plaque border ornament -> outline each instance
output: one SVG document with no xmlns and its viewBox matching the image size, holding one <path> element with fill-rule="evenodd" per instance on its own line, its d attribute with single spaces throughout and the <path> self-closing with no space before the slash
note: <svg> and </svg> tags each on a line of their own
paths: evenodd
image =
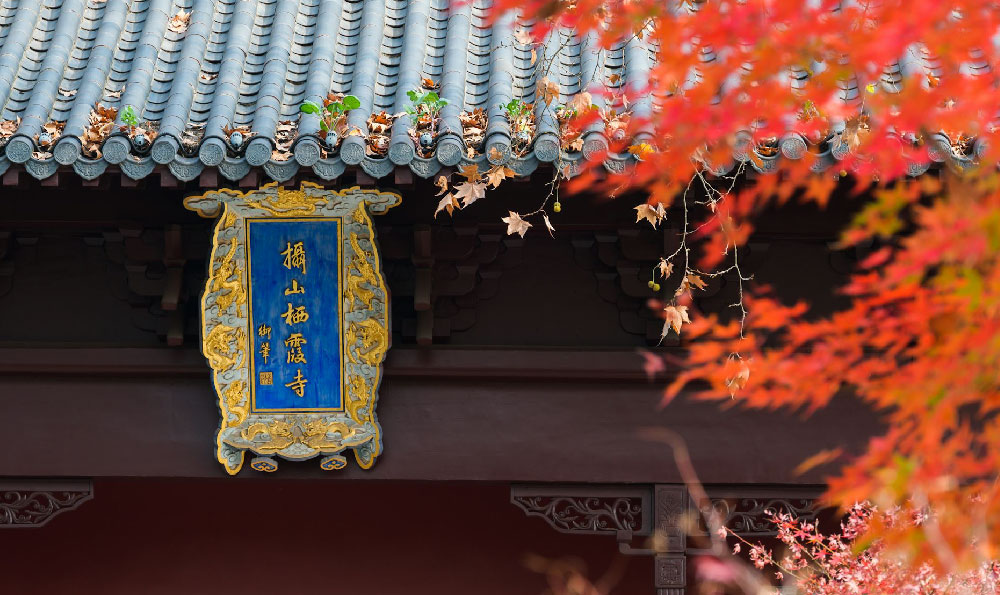
<svg viewBox="0 0 1000 595">
<path fill-rule="evenodd" d="M 202 351 L 213 371 L 213 382 L 222 419 L 216 437 L 217 458 L 231 476 L 241 471 L 247 451 L 255 455 L 250 464 L 256 471 L 277 471 L 278 459 L 303 460 L 321 456 L 320 467 L 325 470 L 342 469 L 348 464 L 344 452 L 351 449 L 360 468 L 370 468 L 382 451 L 381 431 L 375 411 L 384 358 L 390 342 L 389 302 L 370 214 L 381 214 L 402 202 L 399 193 L 354 187 L 337 191 L 304 181 L 298 189 L 287 189 L 274 182 L 248 192 L 220 189 L 185 198 L 183 206 L 208 219 L 217 217 L 205 289 L 201 302 Z M 340 291 L 343 306 L 342 411 L 280 413 L 254 412 L 250 402 L 250 375 L 248 286 L 246 254 L 246 218 L 338 218 L 341 222 L 342 285 Z"/>
</svg>

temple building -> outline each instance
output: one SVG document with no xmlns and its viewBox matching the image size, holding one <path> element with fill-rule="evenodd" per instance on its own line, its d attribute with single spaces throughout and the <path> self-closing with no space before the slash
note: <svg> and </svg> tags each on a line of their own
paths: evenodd
<svg viewBox="0 0 1000 595">
<path fill-rule="evenodd" d="M 663 388 L 677 369 L 646 377 L 641 351 L 684 352 L 676 333 L 661 341 L 662 320 L 648 308 L 651 270 L 676 239 L 662 228 L 636 224 L 634 207 L 643 196 L 561 195 L 558 209 L 547 202 L 553 180 L 591 168 L 624 172 L 636 156 L 612 151 L 602 164 L 587 159 L 609 149 L 609 130 L 600 123 L 567 136 L 558 110 L 595 83 L 623 92 L 643 87 L 656 51 L 639 38 L 602 50 L 595 39 L 558 31 L 536 48 L 521 33 L 532 21 L 512 15 L 490 21 L 490 1 L 398 0 L 3 0 L 0 7 L 0 414 L 0 588 L 3 594 L 117 593 L 544 593 L 550 574 L 571 567 L 614 586 L 610 593 L 680 595 L 692 582 L 705 529 L 686 521 L 689 511 L 715 506 L 732 530 L 753 540 L 773 536 L 763 514 L 770 507 L 813 516 L 827 467 L 795 475 L 799 462 L 825 447 L 860 448 L 880 426 L 864 405 L 845 397 L 813 415 L 731 409 L 683 398 L 661 407 Z M 844 279 L 860 255 L 829 248 L 847 213 L 786 206 L 764 219 L 749 244 L 747 272 L 829 309 L 840 303 L 830 289 Z M 691 498 L 668 446 L 650 438 L 651 428 L 669 428 L 683 437 L 710 502 Z M 441 179 L 453 186 L 499 167 L 506 178 L 461 205 L 441 202 Z M 801 157 L 797 139 L 785 139 L 756 159 L 737 153 L 751 176 L 766 175 L 772 160 Z M 733 301 L 735 284 L 721 275 L 696 297 L 695 309 L 720 312 Z M 547 205 L 553 233 L 538 224 L 514 234 L 501 219 Z M 537 87 L 543 77 L 557 96 L 543 102 Z M 639 97 L 629 110 L 653 110 L 653 99 Z"/>
</svg>

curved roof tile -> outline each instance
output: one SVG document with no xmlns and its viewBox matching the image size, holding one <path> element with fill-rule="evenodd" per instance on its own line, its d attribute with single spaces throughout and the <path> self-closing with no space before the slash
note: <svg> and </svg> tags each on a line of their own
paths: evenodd
<svg viewBox="0 0 1000 595">
<path fill-rule="evenodd" d="M 0 173 L 13 163 L 24 163 L 29 174 L 44 179 L 64 164 L 91 180 L 115 163 L 130 178 L 141 179 L 163 164 L 180 180 L 191 180 L 210 166 L 235 181 L 259 166 L 272 179 L 286 181 L 305 167 L 321 178 L 332 180 L 353 164 L 377 179 L 405 166 L 426 179 L 445 166 L 506 160 L 512 149 L 511 129 L 501 105 L 515 98 L 533 102 L 537 80 L 543 75 L 559 83 L 563 100 L 595 83 L 636 90 L 645 87 L 656 49 L 639 38 L 601 51 L 593 34 L 580 38 L 571 31 L 557 30 L 539 47 L 531 48 L 518 41 L 517 31 L 533 23 L 509 14 L 488 26 L 489 0 L 458 3 L 435 0 L 0 0 L 0 110 L 4 119 L 21 121 L 0 155 Z M 401 115 L 391 127 L 389 153 L 383 158 L 366 154 L 364 137 L 346 136 L 337 152 L 322 149 L 317 116 L 298 113 L 303 100 L 319 102 L 329 93 L 357 95 L 362 105 L 348 114 L 349 124 L 366 131 L 368 115 L 382 110 L 398 114 L 409 104 L 405 93 L 426 78 L 440 86 L 440 94 L 451 102 L 442 110 L 438 139 L 431 158 L 420 157 L 409 135 L 410 117 Z M 551 107 L 538 102 L 535 109 L 536 132 L 529 151 L 510 162 L 518 173 L 530 173 L 541 163 L 558 161 L 579 172 L 583 157 L 608 150 L 599 122 L 584 131 L 582 152 L 560 155 L 558 124 Z M 115 108 L 130 106 L 159 133 L 144 153 L 120 131 L 105 139 L 100 159 L 89 159 L 80 148 L 95 103 Z M 799 158 L 809 149 L 803 138 L 791 133 L 751 160 L 749 141 L 735 151 L 734 163 L 715 166 L 721 174 L 741 159 L 760 171 L 773 170 L 774 158 Z M 460 113 L 482 107 L 488 116 L 482 147 L 471 153 L 464 143 Z M 912 68 L 934 70 L 933 56 L 909 57 L 887 68 L 880 84 L 891 92 Z M 49 121 L 66 124 L 50 153 L 41 151 L 36 137 Z M 287 120 L 295 120 L 298 136 L 289 153 L 273 153 L 283 129 Z M 631 156 L 612 154 L 604 164 L 610 171 L 621 171 Z M 818 166 L 833 164 L 843 154 L 830 142 Z M 844 81 L 844 101 L 856 101 L 861 94 L 856 81 Z M 650 111 L 661 98 L 638 97 L 631 109 Z M 186 27 L 170 27 L 171 19 L 181 11 L 190 14 Z M 801 86 L 807 74 L 792 72 L 788 84 Z M 249 139 L 227 133 L 236 126 L 249 128 Z M 969 71 L 985 68 L 973 58 Z M 715 60 L 715 54 L 706 49 L 703 61 Z M 934 151 L 943 161 L 949 150 Z"/>
</svg>

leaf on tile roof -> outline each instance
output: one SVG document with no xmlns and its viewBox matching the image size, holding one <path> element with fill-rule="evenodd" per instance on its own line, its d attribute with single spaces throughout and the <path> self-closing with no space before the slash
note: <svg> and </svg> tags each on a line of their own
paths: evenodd
<svg viewBox="0 0 1000 595">
<path fill-rule="evenodd" d="M 49 121 L 42 126 L 42 132 L 34 136 L 35 143 L 39 148 L 47 150 L 54 146 L 54 145 L 61 135 L 62 131 L 65 126 L 65 122 Z"/>
<path fill-rule="evenodd" d="M 480 148 L 485 139 L 485 131 L 488 123 L 486 112 L 481 108 L 477 108 L 471 112 L 467 111 L 460 112 L 459 117 L 463 133 L 463 139 L 468 148 L 472 149 L 471 156 L 475 155 L 476 150 Z"/>
<path fill-rule="evenodd" d="M 377 134 L 368 136 L 366 146 L 366 154 L 379 157 L 387 155 L 390 143 L 389 137 L 385 135 Z"/>
<path fill-rule="evenodd" d="M 187 122 L 180 139 L 181 147 L 181 153 L 189 158 L 196 155 L 202 139 L 204 135 L 205 123 L 201 122 L 195 123 L 191 122 Z"/>
<path fill-rule="evenodd" d="M 421 81 L 421 87 L 428 90 L 436 90 L 440 88 L 440 84 L 436 82 L 429 78 L 423 78 Z"/>
<path fill-rule="evenodd" d="M 199 76 L 199 80 L 206 82 L 210 82 L 216 79 L 218 75 L 213 73 L 201 72 Z"/>
<path fill-rule="evenodd" d="M 0 121 L 0 136 L 5 137 L 9 137 L 13 135 L 21 124 L 21 118 L 19 117 L 13 120 L 6 120 Z"/>
<path fill-rule="evenodd" d="M 369 133 L 367 136 L 366 149 L 366 154 L 379 157 L 384 156 L 388 153 L 390 143 L 389 134 L 392 124 L 393 116 L 384 111 L 370 114 L 367 122 Z"/>
<path fill-rule="evenodd" d="M 531 35 L 528 29 L 524 28 L 520 28 L 514 35 L 515 41 L 522 45 L 526 45 L 529 46 L 534 44 L 534 40 Z"/>
<path fill-rule="evenodd" d="M 125 89 L 125 84 L 121 88 L 115 91 L 106 91 L 105 96 L 111 99 L 116 99 L 120 98 Z"/>
<path fill-rule="evenodd" d="M 242 126 L 227 126 L 223 127 L 223 132 L 228 136 L 232 135 L 234 132 L 238 132 L 247 137 L 252 136 L 256 133 L 252 131 L 250 126 L 244 125 Z"/>
<path fill-rule="evenodd" d="M 183 10 L 180 10 L 169 19 L 168 26 L 168 30 L 177 33 L 182 33 L 186 31 L 190 21 L 191 13 Z"/>
<path fill-rule="evenodd" d="M 369 132 L 373 134 L 387 134 L 392 126 L 393 116 L 382 110 L 381 112 L 370 114 L 367 122 L 368 124 Z"/>
<path fill-rule="evenodd" d="M 536 94 L 539 99 L 545 102 L 546 105 L 550 105 L 559 99 L 560 89 L 558 83 L 549 79 L 548 77 L 543 77 L 537 82 L 536 89 Z"/>
<path fill-rule="evenodd" d="M 274 149 L 272 150 L 271 159 L 275 161 L 286 161 L 290 159 L 292 155 L 291 151 Z"/>
<path fill-rule="evenodd" d="M 88 124 L 80 138 L 82 147 L 82 151 L 85 156 L 94 159 L 101 158 L 101 145 L 113 131 L 117 112 L 117 108 L 106 107 L 98 102 L 89 114 Z"/>
<path fill-rule="evenodd" d="M 76 95 L 78 91 L 75 89 L 65 89 L 59 88 L 59 94 L 61 98 L 71 98 Z"/>
<path fill-rule="evenodd" d="M 48 151 L 34 151 L 32 154 L 32 158 L 38 160 L 44 160 L 48 159 L 52 157 L 52 153 Z"/>
<path fill-rule="evenodd" d="M 275 134 L 275 139 L 276 151 L 283 154 L 286 153 L 291 154 L 291 146 L 298 135 L 298 127 L 296 122 L 291 120 L 286 120 L 278 123 Z M 240 132 L 244 128 L 249 129 L 248 127 L 241 127 Z M 286 160 L 287 159 L 277 159 L 279 160 Z M 244 135 L 248 134 L 244 131 Z"/>
</svg>

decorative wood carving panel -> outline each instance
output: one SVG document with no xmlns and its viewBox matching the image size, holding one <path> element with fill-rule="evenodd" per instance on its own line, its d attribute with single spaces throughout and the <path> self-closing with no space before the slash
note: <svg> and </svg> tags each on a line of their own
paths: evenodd
<svg viewBox="0 0 1000 595">
<path fill-rule="evenodd" d="M 54 517 L 64 512 L 76 509 L 85 502 L 93 498 L 93 487 L 90 481 L 80 481 L 76 482 L 28 480 L 29 481 L 0 480 L 0 529 L 9 528 L 39 527 L 45 525 Z"/>
</svg>

